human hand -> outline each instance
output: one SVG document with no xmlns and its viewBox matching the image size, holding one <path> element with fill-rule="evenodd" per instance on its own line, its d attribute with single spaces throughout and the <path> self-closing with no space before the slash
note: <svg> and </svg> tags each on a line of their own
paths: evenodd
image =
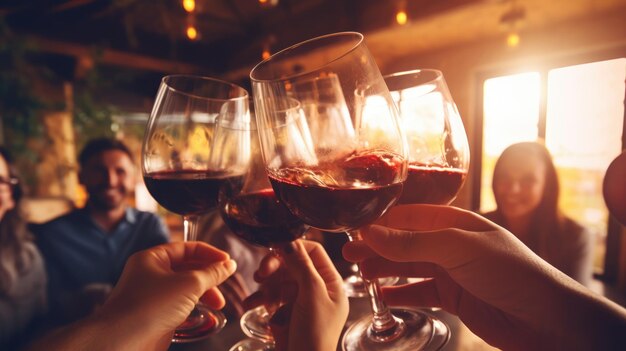
<svg viewBox="0 0 626 351">
<path fill-rule="evenodd" d="M 199 299 L 212 309 L 221 309 L 225 303 L 224 298 L 216 287 L 235 271 L 236 263 L 230 259 L 228 254 L 202 242 L 178 242 L 158 246 L 134 254 L 127 262 L 120 280 L 99 312 L 99 318 L 119 324 L 121 328 L 129 328 L 133 334 L 146 340 L 148 346 L 152 340 L 158 340 L 154 349 L 166 349 L 170 343 L 174 329 L 185 320 Z"/>
<path fill-rule="evenodd" d="M 449 312 L 458 315 L 468 327 L 492 345 L 508 350 L 578 349 L 597 344 L 601 338 L 584 336 L 589 326 L 580 315 L 600 315 L 598 320 L 607 320 L 605 312 L 597 312 L 598 299 L 577 283 L 543 261 L 509 232 L 472 212 L 445 206 L 412 205 L 394 207 L 374 225 L 360 229 L 364 241 L 350 242 L 344 246 L 344 257 L 351 262 L 361 262 L 362 273 L 368 278 L 391 276 L 430 277 L 435 279 L 400 286 L 383 288 L 383 298 L 391 305 L 403 305 L 440 307 Z"/>
<path fill-rule="evenodd" d="M 246 300 L 247 307 L 253 307 L 262 304 L 269 306 L 284 303 L 274 314 L 269 323 L 276 343 L 276 350 L 328 351 L 336 349 L 339 338 L 348 315 L 348 300 L 344 291 L 341 277 L 321 245 L 313 241 L 297 240 L 280 250 L 280 259 L 271 253 L 265 257 L 255 275 L 255 279 L 261 284 L 261 288 Z"/>
</svg>

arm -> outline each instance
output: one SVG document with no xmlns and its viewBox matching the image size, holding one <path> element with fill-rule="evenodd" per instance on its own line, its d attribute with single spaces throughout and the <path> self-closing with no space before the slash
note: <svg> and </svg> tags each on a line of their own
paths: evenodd
<svg viewBox="0 0 626 351">
<path fill-rule="evenodd" d="M 604 298 L 594 294 L 538 257 L 509 232 L 474 213 L 451 207 L 420 205 L 394 207 L 378 224 L 362 230 L 363 241 L 349 243 L 344 246 L 344 255 L 349 261 L 362 262 L 362 271 L 367 277 L 402 276 L 434 277 L 434 280 L 383 289 L 384 299 L 392 305 L 438 306 L 460 317 L 468 327 L 492 345 L 507 350 L 530 350 L 612 349 L 626 345 L 626 335 L 622 332 L 626 327 L 626 310 Z"/>
<path fill-rule="evenodd" d="M 50 334 L 33 344 L 28 350 L 136 350 L 140 349 L 165 350 L 169 346 L 174 329 L 182 323 L 200 299 L 213 309 L 223 308 L 224 300 L 216 286 L 235 271 L 236 265 L 227 254 L 201 242 L 188 243 L 173 243 L 159 246 L 134 254 L 128 261 L 120 280 L 101 309 L 93 315 Z"/>
</svg>

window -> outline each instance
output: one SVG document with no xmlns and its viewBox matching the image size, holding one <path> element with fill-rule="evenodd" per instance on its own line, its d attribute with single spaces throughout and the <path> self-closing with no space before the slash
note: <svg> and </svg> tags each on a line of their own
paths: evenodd
<svg viewBox="0 0 626 351">
<path fill-rule="evenodd" d="M 565 213 L 590 229 L 596 234 L 595 270 L 600 273 L 603 269 L 607 233 L 608 213 L 602 197 L 602 182 L 605 171 L 609 164 L 622 150 L 622 135 L 624 128 L 624 108 L 626 69 L 626 58 L 552 69 L 546 72 L 530 72 L 493 78 L 485 80 L 483 88 L 483 130 L 482 169 L 480 183 L 480 211 L 488 211 L 496 208 L 490 184 L 495 162 L 504 148 L 516 142 L 543 139 L 553 157 L 559 176 L 561 190 L 560 204 Z M 546 91 L 546 108 L 542 109 L 541 91 Z"/>
</svg>

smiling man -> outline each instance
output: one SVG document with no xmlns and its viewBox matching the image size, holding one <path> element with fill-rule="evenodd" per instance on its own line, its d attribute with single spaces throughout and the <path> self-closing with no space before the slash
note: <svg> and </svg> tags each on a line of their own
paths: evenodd
<svg viewBox="0 0 626 351">
<path fill-rule="evenodd" d="M 136 173 L 131 152 L 122 142 L 112 139 L 95 139 L 88 143 L 79 155 L 80 170 L 79 177 L 88 194 L 86 206 L 33 228 L 37 243 L 44 257 L 49 278 L 48 293 L 50 315 L 53 324 L 64 324 L 85 316 L 105 300 L 109 290 L 116 283 L 129 256 L 138 251 L 169 241 L 169 234 L 162 220 L 153 213 L 140 211 L 128 205 L 127 200 L 135 187 Z"/>
</svg>

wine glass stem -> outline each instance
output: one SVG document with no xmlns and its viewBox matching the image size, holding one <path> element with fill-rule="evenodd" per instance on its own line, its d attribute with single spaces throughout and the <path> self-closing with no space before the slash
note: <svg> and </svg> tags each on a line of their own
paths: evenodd
<svg viewBox="0 0 626 351">
<path fill-rule="evenodd" d="M 183 216 L 183 233 L 184 235 L 183 240 L 186 242 L 192 241 L 196 241 L 197 239 L 197 217 L 195 216 Z"/>
<path fill-rule="evenodd" d="M 381 289 L 378 279 L 369 280 L 364 278 L 361 272 L 360 265 L 359 266 L 359 273 L 363 281 L 369 296 L 370 303 L 373 314 L 372 323 L 372 331 L 374 335 L 384 335 L 393 334 L 394 330 L 398 327 L 398 321 L 394 318 L 386 304 L 381 297 Z M 361 240 L 360 234 L 358 230 L 354 230 L 346 232 L 350 241 Z"/>
</svg>

